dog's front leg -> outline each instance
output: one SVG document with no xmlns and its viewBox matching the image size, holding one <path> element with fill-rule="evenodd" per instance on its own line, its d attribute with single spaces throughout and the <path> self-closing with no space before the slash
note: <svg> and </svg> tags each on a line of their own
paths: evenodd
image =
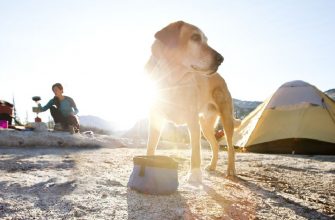
<svg viewBox="0 0 335 220">
<path fill-rule="evenodd" d="M 199 124 L 198 119 L 196 122 L 192 122 L 192 123 L 188 125 L 189 129 L 190 141 L 192 149 L 191 158 L 191 169 L 188 178 L 188 182 L 195 183 L 201 183 L 202 181 L 202 173 L 200 168 L 201 164 L 201 154 L 200 135 L 201 133 Z"/>
<path fill-rule="evenodd" d="M 157 146 L 160 138 L 161 130 L 163 123 L 164 123 L 163 120 L 162 120 L 157 117 L 150 117 L 149 122 L 149 130 L 147 146 L 147 155 L 154 155 Z"/>
</svg>

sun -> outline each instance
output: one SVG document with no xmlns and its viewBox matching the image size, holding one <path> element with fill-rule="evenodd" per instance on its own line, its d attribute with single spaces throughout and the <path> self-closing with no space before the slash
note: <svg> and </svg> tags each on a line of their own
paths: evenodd
<svg viewBox="0 0 335 220">
<path fill-rule="evenodd" d="M 138 112 L 134 115 L 143 116 L 147 116 L 148 113 L 151 106 L 156 98 L 157 94 L 157 91 L 154 83 L 147 75 L 143 74 L 141 74 L 138 78 L 134 80 L 134 83 L 131 90 L 130 91 L 131 95 L 137 99 L 133 100 L 137 107 L 136 112 Z"/>
<path fill-rule="evenodd" d="M 154 82 L 149 79 L 145 73 L 141 74 L 130 74 L 120 79 L 118 79 L 118 83 L 114 85 L 113 92 L 114 106 L 110 106 L 109 108 L 114 110 L 113 119 L 112 119 L 116 125 L 117 129 L 122 130 L 126 130 L 131 128 L 135 123 L 148 117 L 149 109 L 153 102 L 156 98 L 156 88 Z"/>
<path fill-rule="evenodd" d="M 98 48 L 94 47 L 91 51 L 87 48 L 88 54 L 99 54 L 98 58 L 90 60 L 88 70 L 85 69 L 83 72 L 96 73 L 90 77 L 81 78 L 81 83 L 87 85 L 89 89 L 80 93 L 79 100 L 84 106 L 82 108 L 94 115 L 97 115 L 110 122 L 111 126 L 117 130 L 128 130 L 138 121 L 148 117 L 149 108 L 155 98 L 156 93 L 154 84 L 148 77 L 144 67 L 150 54 L 150 50 L 145 50 L 151 46 L 135 45 L 128 45 L 129 49 L 131 48 L 131 61 L 129 55 L 129 51 L 125 50 L 124 43 L 114 44 L 107 44 L 107 49 L 105 42 L 101 41 Z M 116 42 L 122 42 L 125 40 L 121 38 Z M 88 103 L 87 98 L 94 100 Z M 103 50 L 98 49 L 103 47 Z"/>
</svg>

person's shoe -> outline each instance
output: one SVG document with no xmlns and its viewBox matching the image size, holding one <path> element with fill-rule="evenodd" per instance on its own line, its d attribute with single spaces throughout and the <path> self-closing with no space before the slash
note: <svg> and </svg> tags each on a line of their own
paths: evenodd
<svg viewBox="0 0 335 220">
<path fill-rule="evenodd" d="M 61 124 L 60 123 L 56 123 L 54 126 L 54 131 L 63 131 L 63 128 Z"/>
</svg>

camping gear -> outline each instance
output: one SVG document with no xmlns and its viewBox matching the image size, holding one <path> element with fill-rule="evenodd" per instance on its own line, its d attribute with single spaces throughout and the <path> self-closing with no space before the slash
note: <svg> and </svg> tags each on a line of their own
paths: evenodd
<svg viewBox="0 0 335 220">
<path fill-rule="evenodd" d="M 0 120 L 0 128 L 7 129 L 8 127 L 8 121 L 6 120 Z"/>
<path fill-rule="evenodd" d="M 6 101 L 2 100 L 0 100 L 0 120 L 4 120 L 8 122 L 8 126 L 12 125 L 12 120 L 14 116 L 14 105 Z"/>
<path fill-rule="evenodd" d="M 133 158 L 134 166 L 133 170 L 129 179 L 128 186 L 129 187 L 137 191 L 144 193 L 157 195 L 160 194 L 170 194 L 176 191 L 179 185 L 178 180 L 178 163 L 174 159 L 167 156 L 160 156 L 157 155 L 153 156 L 137 156 Z"/>
<path fill-rule="evenodd" d="M 36 102 L 37 106 L 38 107 L 33 107 L 32 110 L 35 114 L 36 113 L 35 121 L 36 123 L 41 122 L 42 122 L 41 118 L 38 117 L 38 113 L 40 112 L 40 106 L 39 108 L 38 104 L 41 99 L 40 96 L 34 96 L 33 95 L 32 100 Z"/>
<path fill-rule="evenodd" d="M 239 128 L 235 130 L 234 143 L 236 146 L 245 147 L 245 150 L 254 152 L 273 153 L 312 154 L 335 154 L 335 102 L 330 98 L 314 86 L 302 81 L 292 81 L 284 84 L 268 99 L 247 116 L 242 122 Z"/>
<path fill-rule="evenodd" d="M 215 132 L 215 136 L 216 140 L 220 140 L 224 135 L 224 133 L 223 129 L 220 129 Z"/>
</svg>

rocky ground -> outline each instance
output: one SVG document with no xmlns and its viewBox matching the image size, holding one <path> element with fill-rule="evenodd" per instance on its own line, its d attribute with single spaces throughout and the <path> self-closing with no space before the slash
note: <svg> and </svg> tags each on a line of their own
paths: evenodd
<svg viewBox="0 0 335 220">
<path fill-rule="evenodd" d="M 335 219 L 335 156 L 270 155 L 247 153 L 237 153 L 236 164 L 238 176 L 232 180 L 225 177 L 226 161 L 226 152 L 220 152 L 220 158 L 217 172 L 204 172 L 202 185 L 195 186 L 188 184 L 185 180 L 189 167 L 190 149 L 158 149 L 157 154 L 172 156 L 179 161 L 179 181 L 180 185 L 176 193 L 166 196 L 145 195 L 127 188 L 127 183 L 133 167 L 132 157 L 145 154 L 145 148 L 133 148 L 124 144 L 116 148 L 112 146 L 92 147 L 0 147 L 0 219 L 7 219 Z M 203 167 L 210 161 L 210 153 L 209 149 L 203 149 Z"/>
</svg>

